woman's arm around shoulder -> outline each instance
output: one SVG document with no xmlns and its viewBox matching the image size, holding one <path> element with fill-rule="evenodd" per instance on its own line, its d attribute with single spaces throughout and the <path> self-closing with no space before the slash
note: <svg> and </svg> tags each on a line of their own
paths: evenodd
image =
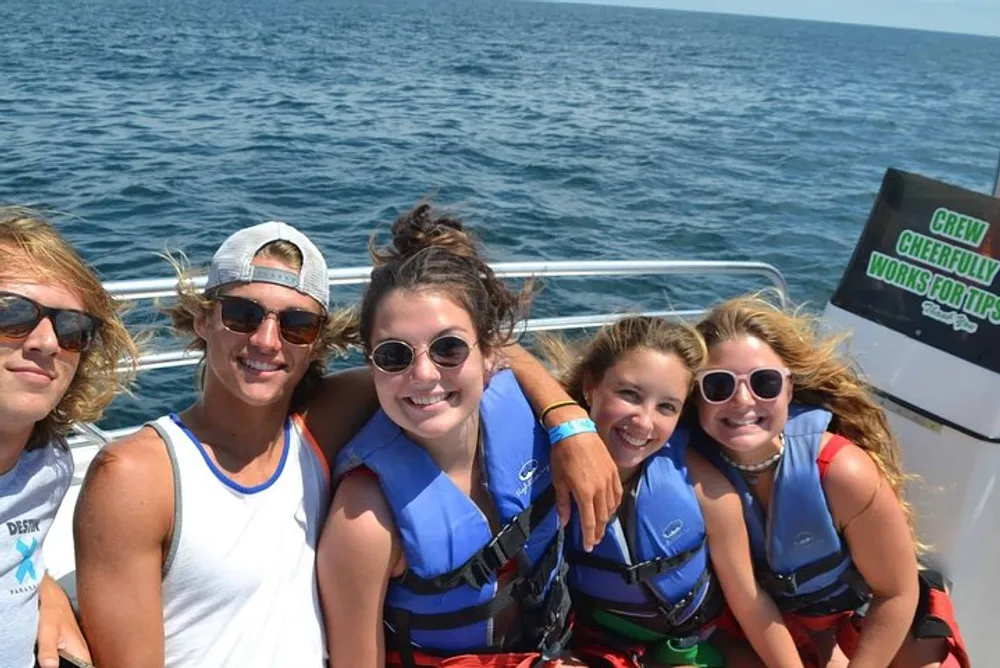
<svg viewBox="0 0 1000 668">
<path fill-rule="evenodd" d="M 912 623 L 918 599 L 918 585 L 916 549 L 902 505 L 871 457 L 856 445 L 850 444 L 843 447 L 828 465 L 823 481 L 824 490 L 835 522 L 845 539 L 854 564 L 872 592 L 872 601 L 866 616 L 858 647 L 850 663 L 851 668 L 889 665 L 901 646 Z"/>
<path fill-rule="evenodd" d="M 383 606 L 390 577 L 401 574 L 403 568 L 401 548 L 391 510 L 375 477 L 358 473 L 347 475 L 338 486 L 320 542 L 317 557 L 317 573 L 326 629 L 330 668 L 376 667 L 385 665 L 385 649 L 383 623 Z"/>
<path fill-rule="evenodd" d="M 754 649 L 767 666 L 801 668 L 802 663 L 792 637 L 772 599 L 758 585 L 754 572 L 749 540 L 740 499 L 726 477 L 699 454 L 689 449 L 686 455 L 686 462 L 704 518 L 710 559 L 727 603 Z"/>
<path fill-rule="evenodd" d="M 165 446 L 159 436 L 147 427 L 123 440 L 104 447 L 91 463 L 82 486 L 73 520 L 76 563 L 77 592 L 82 625 L 95 663 L 103 668 L 143 668 L 164 665 L 164 647 L 161 581 L 164 550 L 168 544 L 173 520 L 173 476 Z"/>
</svg>

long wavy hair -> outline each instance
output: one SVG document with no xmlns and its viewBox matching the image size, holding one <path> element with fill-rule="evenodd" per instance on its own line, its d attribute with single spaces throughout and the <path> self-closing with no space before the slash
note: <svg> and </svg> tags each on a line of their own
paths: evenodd
<svg viewBox="0 0 1000 668">
<path fill-rule="evenodd" d="M 65 393 L 52 412 L 35 425 L 27 445 L 29 450 L 53 443 L 66 448 L 66 438 L 73 422 L 95 422 L 118 393 L 126 391 L 137 370 L 139 351 L 121 319 L 126 306 L 107 292 L 95 271 L 87 265 L 69 243 L 40 212 L 21 207 L 0 207 L 0 279 L 15 280 L 28 278 L 61 284 L 80 298 L 84 310 L 96 316 L 102 322 L 90 347 L 82 353 L 77 370 Z"/>
<path fill-rule="evenodd" d="M 783 361 L 792 374 L 793 401 L 826 409 L 832 414 L 829 430 L 848 439 L 869 455 L 897 497 L 905 513 L 916 541 L 913 512 L 904 495 L 904 485 L 913 477 L 903 473 L 899 444 L 891 430 L 884 410 L 876 401 L 871 388 L 857 369 L 842 356 L 840 352 L 847 335 L 821 335 L 816 318 L 797 310 L 785 310 L 771 302 L 763 293 L 731 299 L 713 308 L 697 326 L 709 349 L 720 343 L 741 337 L 752 336 L 767 344 Z"/>
<path fill-rule="evenodd" d="M 314 344 L 313 357 L 305 374 L 293 392 L 290 411 L 294 413 L 304 409 L 317 391 L 326 372 L 330 357 L 346 354 L 348 346 L 357 339 L 357 318 L 354 309 L 346 308 L 327 313 L 327 319 L 320 335 Z M 215 299 L 222 287 L 200 292 L 194 285 L 194 278 L 208 272 L 191 270 L 183 253 L 165 253 L 164 257 L 174 269 L 178 279 L 175 303 L 162 309 L 171 320 L 174 332 L 189 337 L 188 350 L 202 352 L 206 351 L 206 341 L 196 334 L 195 322 L 198 317 L 208 318 L 214 309 Z M 296 271 L 300 270 L 303 262 L 302 254 L 293 243 L 283 240 L 278 240 L 267 244 L 257 251 L 255 257 L 276 259 Z M 203 357 L 197 369 L 196 386 L 200 392 L 204 386 L 205 362 Z"/>
<path fill-rule="evenodd" d="M 604 326 L 588 341 L 574 345 L 556 335 L 541 335 L 536 338 L 543 358 L 549 362 L 564 388 L 573 399 L 589 410 L 584 393 L 585 382 L 600 383 L 608 370 L 633 351 L 643 349 L 677 356 L 692 375 L 689 390 L 693 389 L 694 376 L 704 363 L 707 356 L 707 350 L 704 340 L 695 328 L 683 322 L 648 316 L 627 316 Z"/>
</svg>

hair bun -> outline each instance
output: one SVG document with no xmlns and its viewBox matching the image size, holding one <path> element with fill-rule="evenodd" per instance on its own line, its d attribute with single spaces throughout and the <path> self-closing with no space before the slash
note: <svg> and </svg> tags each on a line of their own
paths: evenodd
<svg viewBox="0 0 1000 668">
<path fill-rule="evenodd" d="M 478 256 L 475 244 L 463 225 L 456 217 L 437 212 L 429 203 L 423 203 L 397 218 L 391 228 L 391 247 L 385 255 L 397 258 L 410 257 L 428 248 L 436 248 L 461 257 L 474 258 Z"/>
</svg>

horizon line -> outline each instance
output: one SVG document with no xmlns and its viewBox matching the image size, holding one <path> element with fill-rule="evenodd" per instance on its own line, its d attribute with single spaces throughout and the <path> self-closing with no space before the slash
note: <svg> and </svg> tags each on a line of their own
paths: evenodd
<svg viewBox="0 0 1000 668">
<path fill-rule="evenodd" d="M 796 21 L 811 23 L 815 23 L 906 31 L 911 31 L 994 39 L 1000 39 L 1000 25 L 995 32 L 975 32 L 968 30 L 953 28 L 938 28 L 909 26 L 825 18 L 814 18 L 773 13 L 757 13 L 748 11 L 673 7 L 639 4 L 644 0 L 521 0 L 528 2 L 628 8 L 681 13 L 702 14 Z"/>
</svg>

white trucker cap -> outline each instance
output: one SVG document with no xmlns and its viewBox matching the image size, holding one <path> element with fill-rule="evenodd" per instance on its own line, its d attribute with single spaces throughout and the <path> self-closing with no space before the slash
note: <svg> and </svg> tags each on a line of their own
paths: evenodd
<svg viewBox="0 0 1000 668">
<path fill-rule="evenodd" d="M 313 298 L 325 308 L 329 309 L 329 283 L 327 265 L 322 254 L 306 235 L 286 223 L 275 221 L 270 221 L 239 230 L 226 239 L 213 256 L 205 290 L 232 283 L 264 282 L 287 286 Z M 302 267 L 298 273 L 278 268 L 256 266 L 252 264 L 254 256 L 264 246 L 278 240 L 290 242 L 298 248 L 303 258 Z"/>
</svg>

